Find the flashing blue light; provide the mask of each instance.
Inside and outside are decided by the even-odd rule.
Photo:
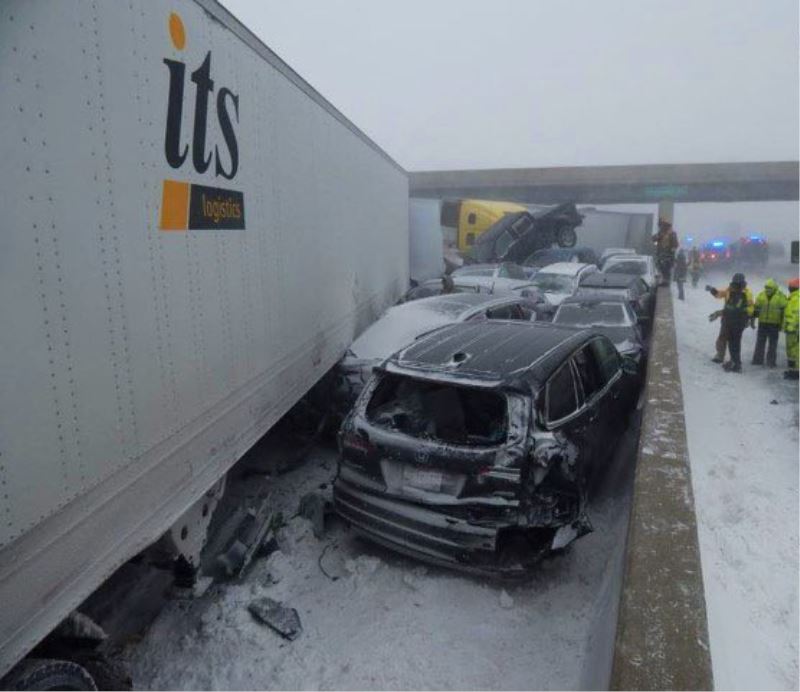
[[[749,237],[750,240],[757,241],[761,241],[763,237],[758,234],[751,234]]]
[[[694,238],[690,236],[686,236],[686,242],[688,243],[692,243],[694,239]]]
[[[715,241],[711,243],[712,246],[718,248],[726,246],[724,245],[726,244],[722,241]]]

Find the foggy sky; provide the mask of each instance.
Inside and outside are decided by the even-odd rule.
[[[567,2],[552,0],[337,0],[222,0],[236,16],[407,170],[455,168],[788,160],[798,159],[798,0],[571,0]],[[743,214],[756,221],[797,231],[797,203],[765,203],[753,205],[679,205],[675,220],[689,226],[720,225]]]

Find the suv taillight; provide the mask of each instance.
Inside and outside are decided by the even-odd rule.
[[[345,449],[366,455],[370,454],[375,450],[375,446],[370,441],[367,435],[354,432],[347,432],[342,438],[342,447]]]

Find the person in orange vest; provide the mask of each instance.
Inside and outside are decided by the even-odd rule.
[[[707,285],[706,289],[715,297],[725,301],[723,309],[710,314],[709,321],[722,318],[719,335],[716,344],[717,353],[712,360],[717,363],[722,363],[725,371],[740,373],[742,369],[741,362],[741,340],[743,332],[749,322],[751,327],[755,327],[753,320],[754,305],[751,293],[747,286],[744,274],[736,272],[727,289],[718,289]],[[724,361],[726,346],[730,354],[730,361]]]
[[[675,261],[675,256],[679,243],[676,232],[672,229],[672,225],[668,220],[661,218],[658,223],[659,230],[652,238],[656,246],[656,261],[661,277],[661,285],[670,286],[671,278],[672,267]]]

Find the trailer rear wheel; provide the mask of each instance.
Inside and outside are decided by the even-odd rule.
[[[69,661],[54,659],[27,659],[18,665],[3,681],[4,690],[97,690],[97,686],[88,671],[79,664]]]
[[[96,652],[87,655],[78,657],[77,661],[91,675],[97,690],[110,690],[127,691],[133,689],[132,679],[127,667],[119,658],[107,656]]]

